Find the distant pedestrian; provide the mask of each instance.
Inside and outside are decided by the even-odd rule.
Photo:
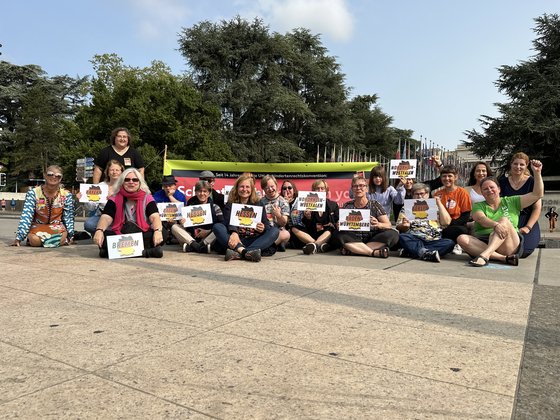
[[[558,218],[558,214],[555,210],[555,207],[550,207],[548,211],[545,215],[546,218],[549,219],[549,228],[550,232],[554,232],[556,228],[556,223]]]
[[[3,197],[1,201],[2,212],[3,211],[5,211],[6,205],[6,201]]]
[[[15,211],[16,205],[16,200],[13,198],[12,198],[10,203],[11,207],[11,210],[14,211]]]

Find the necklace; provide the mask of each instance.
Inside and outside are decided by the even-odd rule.
[[[523,174],[518,180],[515,180],[511,175],[509,178],[509,182],[513,189],[515,190],[519,190],[527,180]]]

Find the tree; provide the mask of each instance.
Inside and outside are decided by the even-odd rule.
[[[188,78],[171,74],[170,69],[163,63],[155,61],[147,68],[138,68],[126,66],[119,57],[114,55],[96,56],[92,62],[97,75],[92,79],[91,90],[92,98],[91,103],[81,109],[76,120],[82,132],[82,140],[93,142],[106,143],[112,129],[121,126],[127,127],[134,136],[134,144],[140,151],[145,150],[149,156],[144,156],[147,178],[158,177],[162,170],[162,155],[165,145],[169,146],[170,153],[180,159],[193,159],[195,155],[203,158],[228,159],[232,153],[225,145],[222,155],[214,150],[211,156],[206,156],[207,144],[221,141],[219,110],[209,102],[205,102]],[[147,165],[153,165],[153,172]]]
[[[557,14],[545,15],[535,19],[536,25],[534,31],[538,37],[532,42],[536,55],[514,66],[504,65],[499,68],[500,76],[496,83],[499,90],[511,99],[508,103],[496,104],[500,115],[496,117],[482,116],[480,120],[484,132],[472,130],[466,132],[468,140],[462,142],[479,157],[491,156],[505,168],[511,155],[518,151],[523,151],[531,157],[545,159],[544,174],[559,173],[556,163],[560,157],[560,19]]]
[[[313,36],[307,30],[299,29],[285,35],[270,32],[259,18],[249,22],[238,17],[217,24],[206,21],[182,31],[180,38],[180,50],[191,68],[191,75],[198,88],[221,109],[221,119],[226,139],[239,160],[255,159],[261,161],[295,161],[310,157],[319,145],[350,142],[354,137],[354,129],[346,101],[347,93],[344,84],[344,76],[334,58],[327,56],[318,36]]]
[[[73,78],[66,76],[47,77],[41,68],[35,65],[19,66],[4,62],[0,62],[0,78],[2,85],[0,92],[0,125],[2,129],[0,135],[2,156],[8,157],[10,173],[16,175],[34,171],[44,171],[49,164],[59,163],[60,147],[66,136],[65,128],[84,99],[83,87],[87,78]]]

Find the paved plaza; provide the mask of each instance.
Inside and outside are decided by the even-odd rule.
[[[57,250],[7,247],[13,239],[18,218],[0,216],[0,355],[0,419],[137,419],[141,418],[204,419],[552,419],[560,418],[560,249],[540,248],[517,268],[493,263],[481,269],[467,266],[467,255],[451,256],[438,264],[399,258],[394,252],[388,260],[360,257],[344,257],[335,252],[308,256],[292,249],[256,263],[241,261],[224,262],[220,255],[183,254],[177,246],[166,246],[163,259],[102,260],[89,240]]]

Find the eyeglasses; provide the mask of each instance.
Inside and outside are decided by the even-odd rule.
[[[283,185],[282,190],[291,190],[294,188],[291,186],[284,186]]]
[[[138,183],[140,181],[139,178],[126,178],[125,177],[124,182],[129,182]]]
[[[46,175],[49,177],[55,177],[59,179],[62,179],[63,175],[59,173],[49,172],[48,171]]]
[[[352,185],[352,188],[356,189],[360,189],[367,188],[367,184],[354,184],[356,185]]]

